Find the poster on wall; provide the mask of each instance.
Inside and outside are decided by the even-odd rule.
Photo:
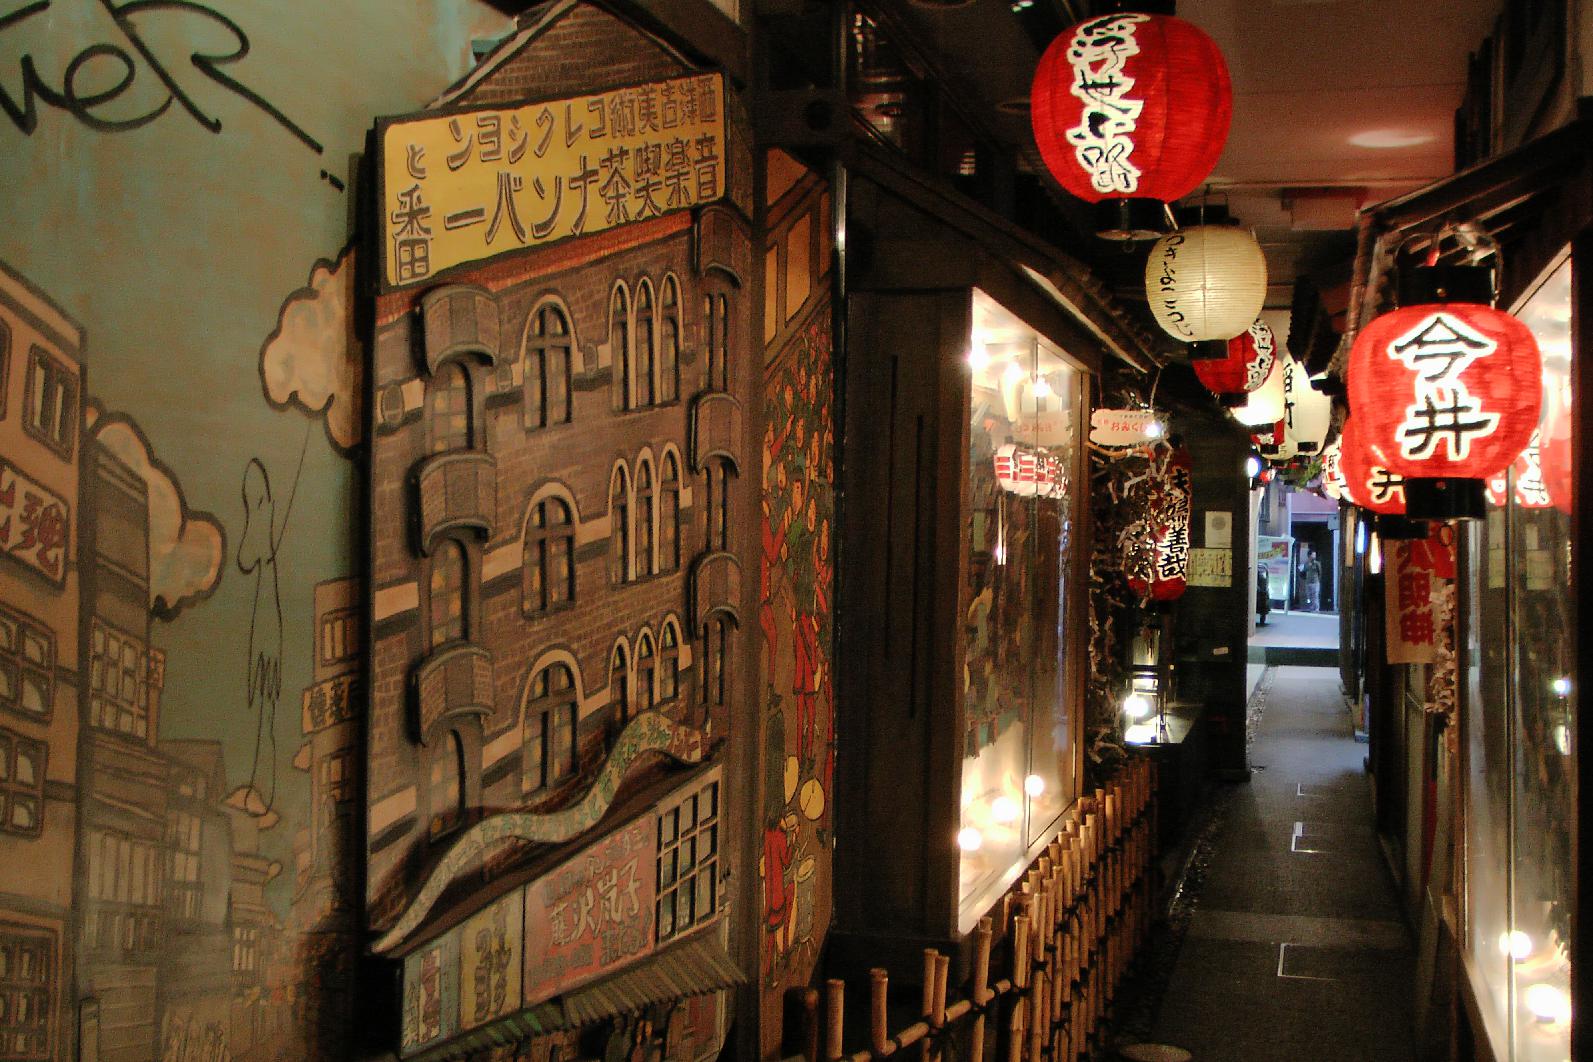
[[[1443,644],[1443,626],[1446,621],[1444,591],[1455,580],[1456,566],[1452,532],[1442,525],[1435,524],[1431,535],[1427,539],[1386,541],[1383,545],[1385,601],[1385,632],[1387,661],[1396,664],[1424,664],[1436,661]]]
[[[1257,562],[1259,569],[1266,573],[1268,594],[1274,604],[1285,604],[1289,601],[1293,539],[1286,536],[1281,537],[1257,535]]]

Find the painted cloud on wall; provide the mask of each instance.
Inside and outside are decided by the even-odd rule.
[[[145,482],[148,492],[150,547],[150,610],[157,618],[172,620],[183,608],[209,597],[220,579],[225,536],[221,524],[208,512],[190,509],[170,469],[152,455],[147,439],[136,423],[123,414],[102,412],[89,405],[85,420],[100,443]]]
[[[313,265],[306,286],[294,291],[283,303],[276,327],[261,349],[260,370],[266,397],[275,408],[297,407],[312,415],[324,414],[328,438],[338,451],[346,454],[362,442],[362,350],[353,328],[352,305],[355,268],[355,252],[351,245],[341,253],[335,263],[322,259]]]

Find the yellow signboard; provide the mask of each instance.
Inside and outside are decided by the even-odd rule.
[[[389,289],[419,284],[453,267],[685,209],[721,198],[727,186],[723,76],[711,72],[606,91],[595,95],[516,106],[427,114],[388,121],[380,126],[383,280]]]

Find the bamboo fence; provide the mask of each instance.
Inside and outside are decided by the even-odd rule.
[[[828,979],[822,992],[808,988],[802,999],[801,1059],[811,1062],[868,1062],[900,1056],[940,1062],[952,1036],[960,1047],[954,1057],[979,1062],[1079,1062],[1100,1049],[1111,1002],[1146,939],[1153,921],[1154,887],[1150,871],[1155,853],[1155,767],[1146,759],[1131,760],[1107,785],[1080,799],[1065,815],[1061,828],[1012,889],[976,927],[970,975],[955,1001],[947,1004],[950,956],[924,949],[920,1019],[891,1035],[887,1026],[889,975],[881,967],[870,970],[867,1047],[846,1052],[846,986],[842,980]],[[995,946],[1006,975],[992,982],[992,953]]]

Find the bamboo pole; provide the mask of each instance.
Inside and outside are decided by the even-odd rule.
[[[826,981],[825,1004],[825,1058],[831,1060],[841,1059],[843,1047],[844,985],[843,980],[831,978]]]
[[[975,947],[970,998],[973,1004],[980,1009],[973,1023],[969,1055],[970,1062],[983,1062],[985,1046],[985,1017],[983,1009],[993,996],[988,987],[988,979],[992,932],[990,918],[980,918],[976,930]]]
[[[871,1012],[870,1043],[875,1057],[882,1057],[890,1051],[888,1024],[887,996],[888,992],[888,973],[885,969],[876,967],[870,970]]]

